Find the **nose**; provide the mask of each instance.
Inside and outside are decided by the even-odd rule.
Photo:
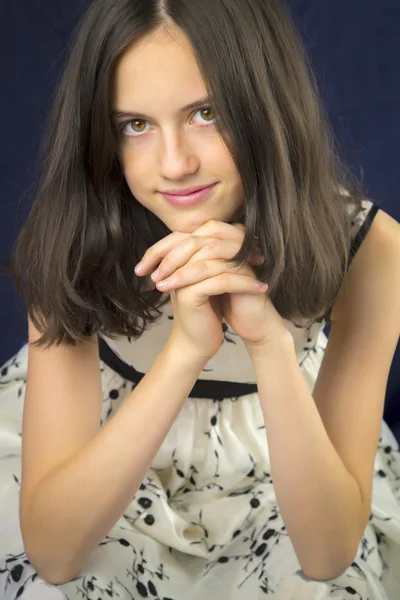
[[[177,131],[164,136],[161,143],[159,160],[160,176],[165,179],[172,180],[181,180],[186,176],[196,173],[200,165],[200,161],[193,146],[182,132]]]

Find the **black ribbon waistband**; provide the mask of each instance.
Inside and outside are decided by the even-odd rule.
[[[215,399],[241,396],[259,392],[257,384],[244,383],[213,380],[200,380],[198,379],[187,397]],[[137,371],[131,366],[120,359],[102,337],[98,336],[100,359],[108,366],[123,378],[135,383],[139,383],[145,374]]]

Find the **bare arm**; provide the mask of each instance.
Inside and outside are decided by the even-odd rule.
[[[284,522],[304,574],[312,580],[327,580],[340,576],[353,560],[363,532],[365,511],[356,480],[347,469],[327,433],[298,364],[293,343],[273,347],[263,355],[262,351],[252,354],[266,429],[270,456],[271,470],[277,502]]]
[[[80,572],[92,552],[110,531],[126,509],[143,480],[150,465],[204,366],[204,362],[189,357],[171,345],[167,344],[143,379],[136,387],[112,419],[77,453],[42,479],[31,500],[24,524],[24,542],[27,555],[43,579],[51,583],[62,583],[70,580]]]

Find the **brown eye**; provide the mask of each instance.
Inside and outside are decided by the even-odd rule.
[[[209,108],[204,108],[206,109],[201,109],[202,116],[203,118],[205,114],[206,115],[205,118],[207,120],[212,120],[215,118],[211,109]]]
[[[137,132],[142,132],[144,128],[145,127],[145,121],[141,119],[136,119],[132,121],[127,124],[131,125],[133,130]],[[144,127],[141,127],[140,124],[143,124],[144,126]]]
[[[213,112],[210,107],[207,107],[197,110],[194,116],[199,115],[200,115],[201,119],[200,123],[198,120],[197,124],[211,124],[216,118]]]
[[[144,132],[146,127],[147,121],[140,119],[134,119],[122,125],[121,130],[122,134],[131,137],[135,137],[134,133],[138,134]]]

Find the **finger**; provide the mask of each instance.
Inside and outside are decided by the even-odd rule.
[[[182,288],[176,292],[179,296],[179,301],[191,307],[195,308],[204,305],[211,296],[215,296],[227,293],[231,294],[236,293],[256,294],[265,293],[268,288],[268,284],[262,284],[253,278],[245,275],[223,272],[223,273],[205,280],[194,285]]]
[[[246,230],[245,226],[239,223],[237,224],[229,224],[221,221],[213,220],[209,220],[194,231],[192,235],[206,236],[215,237],[219,237],[223,239],[234,239],[242,241]]]
[[[213,238],[218,237],[222,239],[234,239],[242,241],[243,237],[243,231],[241,231],[235,226],[215,220],[210,220],[195,230],[192,234],[179,232],[174,232],[161,240],[155,244],[146,251],[139,264],[135,268],[135,272],[138,273],[138,267],[140,264],[140,275],[145,274],[152,270],[163,258],[183,241],[193,236],[203,238],[208,237]],[[243,225],[237,224],[239,228],[245,229]]]
[[[206,246],[215,242],[215,238],[208,238],[196,236],[190,236],[175,247],[171,249],[163,259],[155,272],[151,276],[152,280],[155,281],[163,279],[174,273],[178,269],[188,263],[191,259],[193,260]],[[210,255],[208,251],[205,256]]]
[[[187,264],[212,259],[222,259],[231,260],[240,249],[240,242],[223,240],[216,238],[202,238],[194,236],[185,240],[172,250],[168,254],[161,262],[157,270],[151,275],[151,279],[155,282],[165,279],[174,273],[181,267]],[[256,251],[252,251],[250,261],[253,265],[260,265],[264,260]]]
[[[244,276],[250,276],[255,280],[255,276],[250,266],[246,264],[241,267],[230,267],[223,261],[215,260],[203,260],[196,262],[188,263],[183,267],[178,269],[170,276],[162,280],[157,282],[157,286],[160,290],[167,291],[165,290],[175,289],[195,284],[206,279],[221,275],[225,272],[228,273],[240,274]]]
[[[166,255],[171,250],[184,240],[192,235],[190,234],[176,231],[161,240],[152,246],[146,251],[141,260],[134,269],[136,274],[144,275],[153,269]]]
[[[237,227],[226,223],[214,220],[210,220],[201,226],[191,234],[177,231],[167,236],[152,246],[146,251],[141,260],[134,269],[136,274],[144,275],[150,271],[174,248],[182,241],[191,236],[202,237],[229,237],[233,237],[233,239],[242,239],[243,236]],[[241,224],[237,224],[239,228],[245,228]]]
[[[192,235],[196,235],[209,236],[224,239],[231,239],[239,241],[241,246],[245,236],[246,229],[245,225],[238,223],[231,224],[215,220],[210,220],[194,231]],[[259,244],[259,240],[255,236],[253,244],[253,249],[256,252],[252,252],[249,258],[249,262],[253,262],[253,259],[257,254],[259,258],[253,263],[260,265],[265,262],[265,258],[259,252],[260,249]]]
[[[204,224],[196,230],[192,234],[179,232],[174,232],[161,240],[148,249],[140,262],[135,266],[135,273],[138,275],[144,275],[152,271],[162,260],[166,256],[183,241],[193,237],[197,238],[206,237],[207,231],[209,237],[220,239],[231,239],[236,240],[242,243],[245,230],[245,226],[241,224],[229,224],[215,220],[211,220]],[[253,264],[260,265],[264,262],[264,258],[257,252],[257,247],[255,243],[254,248],[248,260]],[[203,245],[194,245],[195,250]],[[190,258],[186,255],[186,261]],[[162,276],[166,276],[163,271]]]

